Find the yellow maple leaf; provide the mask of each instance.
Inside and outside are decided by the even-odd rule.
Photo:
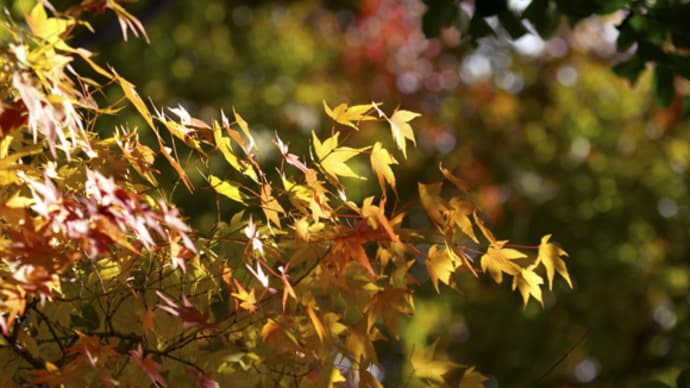
[[[426,262],[427,271],[437,292],[439,292],[438,282],[439,280],[448,286],[450,284],[451,276],[455,270],[457,263],[453,260],[453,256],[449,255],[447,250],[439,250],[437,245],[432,245],[429,250]]]
[[[255,289],[253,288],[248,292],[237,280],[233,278],[233,280],[238,291],[237,293],[231,293],[232,297],[236,299],[239,303],[239,307],[254,313],[257,309],[257,302],[255,294]]]
[[[337,106],[332,110],[325,101],[323,101],[324,109],[328,116],[338,123],[351,127],[356,130],[360,130],[354,122],[375,120],[375,117],[366,115],[367,112],[372,109],[371,104],[360,105],[356,105],[349,107],[344,103]]]
[[[542,296],[540,285],[544,283],[541,277],[531,270],[522,268],[519,272],[514,275],[512,287],[513,290],[518,289],[522,297],[524,307],[526,307],[529,300],[529,296],[532,295],[539,303],[543,305]]]
[[[272,196],[271,192],[272,192],[271,186],[268,184],[264,184],[261,188],[261,206],[267,220],[267,221],[271,223],[279,228],[281,227],[280,219],[279,215],[287,213],[285,211],[276,198]]]
[[[510,260],[512,260],[527,257],[524,253],[511,248],[503,248],[508,241],[498,241],[494,244],[490,245],[486,253],[482,256],[480,261],[482,270],[484,273],[489,272],[495,282],[499,284],[502,283],[503,275],[504,272],[512,276],[516,276],[520,272],[521,268],[515,263]]]
[[[323,324],[314,311],[313,304],[309,303],[307,306],[307,312],[310,319],[318,337],[321,343],[323,343],[326,335],[326,330]]]
[[[418,351],[413,347],[410,359],[414,373],[418,378],[438,384],[444,384],[445,382],[443,375],[460,365],[450,361],[434,359],[436,347],[439,341],[438,337],[432,344]]]
[[[219,125],[215,122],[213,130],[213,135],[217,148],[220,150],[228,164],[236,170],[249,177],[254,181],[258,183],[259,182],[258,177],[252,165],[244,160],[238,158],[233,151],[230,138],[223,136]]]
[[[442,186],[442,182],[438,182],[436,183],[428,184],[418,183],[418,187],[421,203],[428,215],[435,224],[442,225],[444,222],[443,214],[448,208],[446,201],[440,197],[440,194]]]
[[[349,147],[338,147],[338,132],[322,142],[317,138],[315,133],[312,133],[314,150],[321,166],[324,172],[338,183],[337,176],[348,177],[360,179],[366,179],[353,171],[345,162],[358,155],[370,147],[366,147],[357,149]]]
[[[479,216],[477,210],[475,210],[473,214],[473,219],[474,217],[475,222],[484,236],[489,242],[491,244],[495,244],[498,242],[497,241],[492,232],[485,226],[483,221]]]
[[[474,367],[470,367],[465,370],[461,381],[458,388],[485,388],[484,381],[488,380],[486,376],[476,371]]]
[[[461,231],[476,243],[480,243],[475,234],[473,226],[469,215],[471,215],[475,209],[474,205],[471,202],[455,197],[450,199],[449,206],[448,219],[453,221],[460,229]]]
[[[382,191],[385,195],[385,183],[388,183],[395,192],[396,190],[396,181],[394,173],[390,166],[398,163],[388,150],[384,148],[380,142],[376,142],[374,145],[370,156],[371,166],[377,177]]]
[[[217,177],[213,175],[209,175],[209,183],[212,188],[218,193],[232,200],[246,205],[247,203],[245,201],[246,195],[240,192],[238,184],[232,184]]]
[[[26,20],[29,27],[34,35],[43,39],[49,43],[55,44],[57,48],[62,49],[69,48],[59,37],[71,26],[75,23],[75,21],[66,19],[56,18],[49,18],[42,3],[40,1],[31,11],[29,15],[27,15]]]
[[[378,113],[380,117],[384,117],[388,122],[390,126],[392,135],[398,148],[401,150],[405,159],[407,158],[406,149],[406,141],[409,140],[416,145],[415,137],[412,128],[409,124],[410,121],[417,117],[421,116],[421,114],[406,110],[396,110],[391,117],[386,116],[378,107],[376,103],[372,105]]]
[[[562,256],[567,256],[566,252],[554,244],[549,242],[551,235],[549,234],[542,237],[540,245],[538,250],[537,263],[541,262],[545,266],[550,291],[552,288],[552,283],[556,271],[566,280],[571,289],[572,287],[572,283],[566,266],[564,260],[559,257]]]

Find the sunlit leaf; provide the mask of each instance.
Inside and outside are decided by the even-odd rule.
[[[516,263],[510,260],[525,258],[526,256],[523,252],[510,248],[503,248],[507,241],[500,241],[490,246],[489,247],[486,253],[482,256],[480,260],[482,271],[489,273],[496,283],[501,283],[503,278],[503,273],[513,276],[519,275],[521,269]]]
[[[358,131],[359,129],[356,124],[361,121],[366,121],[375,120],[375,117],[367,115],[365,114],[372,109],[371,104],[357,105],[348,107],[346,104],[341,104],[332,109],[328,105],[324,100],[323,103],[325,111],[333,120],[339,123],[350,127]]]
[[[471,368],[466,369],[463,374],[462,379],[458,388],[485,388],[485,382],[489,379],[482,374],[476,371],[474,367],[469,367]]]
[[[345,162],[358,155],[369,148],[367,147],[357,149],[348,147],[338,147],[338,133],[322,142],[317,138],[315,133],[312,133],[313,145],[320,164],[324,172],[337,181],[338,176],[362,179],[366,179],[354,172]]]
[[[239,186],[235,184],[231,184],[230,182],[221,180],[221,179],[213,175],[209,175],[209,184],[217,193],[222,195],[232,200],[246,205],[246,201],[247,196],[241,192]]]
[[[415,376],[423,380],[429,381],[434,383],[441,384],[445,383],[443,376],[453,369],[460,365],[450,361],[439,360],[435,358],[436,347],[440,338],[437,338],[432,344],[422,349],[416,349],[413,347],[410,359]]]
[[[513,275],[513,282],[512,286],[513,290],[518,289],[522,297],[525,308],[529,300],[530,295],[536,299],[539,303],[543,305],[542,297],[542,293],[540,285],[543,284],[543,279],[534,272],[528,269],[520,269],[517,273]]]
[[[388,183],[395,192],[396,189],[396,182],[394,173],[390,166],[393,165],[398,164],[397,160],[384,148],[380,142],[376,142],[373,147],[371,152],[370,159],[372,168],[378,179],[381,189],[385,194],[385,183]]]
[[[438,282],[439,280],[449,286],[452,274],[455,270],[456,264],[445,248],[444,250],[439,250],[437,245],[432,245],[427,255],[426,264],[427,270],[437,292],[439,292]]]
[[[566,252],[554,244],[549,242],[551,235],[549,234],[542,237],[538,252],[537,263],[542,263],[546,269],[549,288],[551,291],[554,276],[556,272],[563,277],[572,289],[572,283],[566,266],[564,260],[559,257],[562,256],[567,256]]]

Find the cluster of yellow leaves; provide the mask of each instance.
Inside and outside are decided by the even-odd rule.
[[[566,252],[549,241],[550,235],[543,236],[539,246],[534,248],[538,251],[535,259],[530,262],[528,254],[518,249],[511,247],[508,241],[504,240],[499,241],[485,225],[479,216],[476,208],[472,203],[463,198],[465,190],[463,184],[447,170],[442,169],[444,177],[456,186],[461,193],[447,200],[441,196],[443,182],[428,184],[419,184],[420,200],[428,215],[445,237],[445,243],[442,248],[437,245],[432,245],[427,254],[426,264],[431,279],[438,292],[438,281],[455,288],[452,276],[459,269],[467,270],[477,275],[468,251],[460,244],[456,242],[457,238],[468,238],[476,244],[480,244],[475,231],[475,225],[489,244],[480,258],[480,270],[490,275],[496,283],[501,284],[505,273],[513,278],[512,288],[518,290],[526,307],[530,296],[542,304],[542,289],[543,279],[535,270],[541,265],[545,270],[551,290],[555,273],[559,273],[567,282],[572,287],[565,263],[560,256],[567,256]]]

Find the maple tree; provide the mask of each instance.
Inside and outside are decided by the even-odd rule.
[[[538,245],[527,247],[497,239],[485,224],[459,178],[441,166],[442,182],[418,184],[419,200],[430,221],[429,231],[407,227],[407,206],[398,199],[394,166],[407,160],[409,143],[417,144],[412,126],[419,113],[397,108],[387,114],[381,103],[323,106],[333,123],[328,134],[312,131],[309,155],[296,155],[277,133],[273,143],[282,159],[275,172],[264,167],[252,129],[236,110],[209,123],[194,117],[180,106],[161,110],[140,96],[135,86],[84,48],[71,47],[69,37],[75,28],[89,28],[86,12],[114,11],[125,39],[129,33],[147,38],[142,24],[115,1],[88,0],[60,12],[38,2],[26,15],[26,28],[8,17],[3,24],[10,37],[0,46],[0,221],[0,315],[2,384],[135,385],[144,380],[161,387],[171,383],[203,386],[264,384],[331,386],[341,382],[363,386],[380,386],[372,367],[377,364],[376,342],[398,338],[397,319],[415,313],[413,266],[423,263],[437,292],[442,284],[456,290],[458,273],[487,274],[498,284],[509,275],[525,306],[532,298],[541,303],[545,276],[550,289],[557,273],[572,285],[563,257],[567,254],[545,235]],[[156,158],[170,165],[187,192],[216,192],[218,202],[231,201],[239,210],[229,214],[218,211],[216,226],[208,233],[192,230],[171,200],[171,188],[160,182]],[[452,369],[464,369],[461,386],[475,386],[485,379],[470,366],[435,359],[435,343],[409,355],[415,379],[432,384],[445,384],[444,375]],[[357,146],[347,143],[353,133],[369,126],[388,126],[395,149],[386,149],[387,139]],[[111,130],[102,128],[98,118],[117,115],[128,104],[139,113],[148,127],[137,129],[122,123]],[[349,198],[347,180],[375,177],[381,189],[358,202]],[[84,63],[99,80],[79,74],[73,64]],[[154,133],[155,146],[140,143],[139,132]],[[104,103],[110,90],[118,89],[120,98]],[[206,177],[202,184],[190,178],[191,170]]]

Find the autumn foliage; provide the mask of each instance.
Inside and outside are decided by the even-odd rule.
[[[134,86],[86,49],[70,46],[69,38],[74,28],[88,28],[88,12],[111,10],[117,15],[123,34],[146,35],[142,25],[117,2],[88,0],[65,11],[48,10],[39,2],[26,17],[26,28],[9,18],[3,23],[11,38],[0,46],[0,296],[0,365],[4,365],[0,383],[86,386],[142,385],[143,380],[157,386],[248,386],[262,383],[272,385],[330,386],[345,383],[363,386],[381,386],[371,367],[377,364],[376,342],[397,339],[396,323],[401,316],[415,314],[413,266],[424,266],[436,290],[458,288],[457,274],[488,275],[498,284],[508,275],[526,306],[531,298],[541,303],[545,279],[550,289],[557,273],[571,284],[563,258],[567,254],[546,236],[535,246],[516,245],[494,237],[462,183],[452,172],[440,167],[439,182],[418,182],[419,200],[430,221],[428,230],[410,229],[406,211],[411,205],[397,199],[395,168],[415,145],[414,120],[420,114],[402,109],[385,110],[382,103],[323,105],[334,125],[328,130],[311,132],[309,155],[293,154],[277,132],[273,141],[282,159],[276,167],[264,166],[250,125],[234,110],[209,123],[193,117],[183,107],[157,108],[140,96]],[[191,193],[210,191],[239,210],[229,214],[219,211],[217,224],[209,234],[193,230],[179,212],[154,163],[164,161],[176,174],[176,181]],[[463,386],[475,386],[484,378],[471,367],[435,359],[435,344],[409,354],[415,379],[431,384],[445,385],[444,375],[452,369],[462,369]],[[127,105],[139,112],[147,127],[103,128],[98,117],[117,114]],[[348,181],[374,176],[380,190],[357,202],[348,197]],[[384,125],[390,130],[391,138],[368,144],[348,144],[353,132]],[[145,130],[154,133],[155,144],[143,145],[137,135]],[[189,176],[191,169],[205,176],[205,185],[195,184]],[[105,92],[117,87],[120,98],[106,103]],[[88,67],[95,78],[77,74],[75,63]]]

